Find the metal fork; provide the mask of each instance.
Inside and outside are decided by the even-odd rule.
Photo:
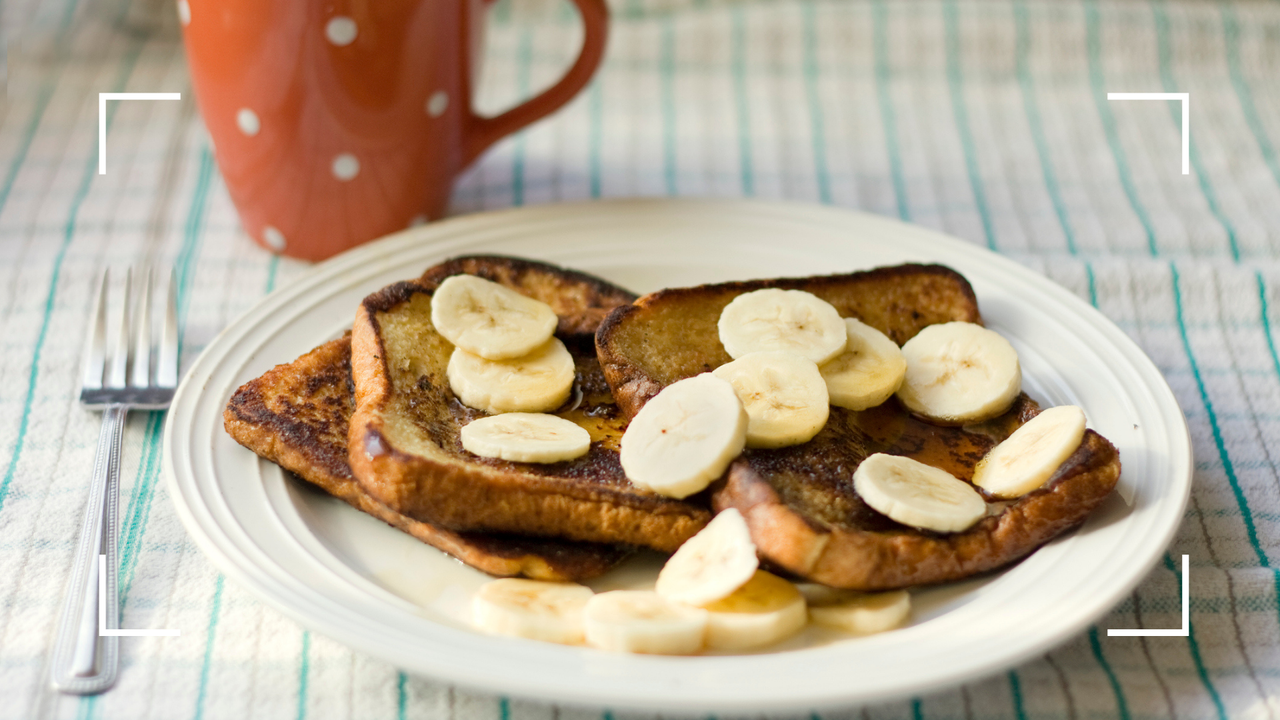
[[[118,671],[118,635],[103,635],[100,630],[118,630],[117,562],[119,478],[122,438],[129,409],[166,410],[176,389],[178,364],[175,286],[172,272],[166,281],[166,303],[155,319],[162,325],[152,374],[152,271],[143,269],[140,298],[131,312],[132,271],[126,271],[123,300],[110,322],[119,329],[112,353],[106,355],[109,272],[104,271],[99,281],[89,334],[80,401],[86,408],[103,410],[103,420],[79,545],[68,588],[52,660],[51,684],[59,691],[84,695],[104,692],[114,684]],[[99,579],[99,555],[105,555],[105,584]],[[105,587],[105,597],[99,598],[99,587]],[[129,347],[131,336],[134,346],[131,353]]]

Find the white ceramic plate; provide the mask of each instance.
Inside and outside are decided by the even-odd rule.
[[[320,264],[305,278],[271,295],[220,334],[190,369],[169,412],[165,436],[165,470],[181,519],[204,552],[227,576],[307,627],[412,672],[488,691],[571,704],[677,712],[760,712],[820,709],[921,693],[998,671],[1061,644],[1107,612],[1145,576],[1174,535],[1190,490],[1191,458],[1185,420],[1161,375],[1134,343],[1093,308],[1036,274],[1004,258],[940,234],[875,216],[805,205],[747,202],[637,200],[543,207],[476,215],[406,231]],[[599,275],[638,292],[727,280],[842,272],[910,261],[945,263],[964,274],[974,285],[986,323],[1009,338],[1020,353],[1028,392],[1045,405],[1079,404],[1093,427],[1118,446],[1125,466],[1118,491],[1076,532],[1060,538],[1005,572],[914,594],[916,609],[910,627],[864,639],[823,635],[812,630],[774,651],[763,654],[682,658],[630,656],[476,634],[463,621],[468,595],[486,578],[434,550],[295,481],[233,442],[222,430],[222,410],[233,389],[278,363],[289,361],[348,327],[360,298],[386,284],[415,276],[441,259],[468,253],[502,253],[541,259]],[[632,583],[649,569],[643,560],[599,583],[600,587]]]

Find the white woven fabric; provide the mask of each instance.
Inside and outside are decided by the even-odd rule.
[[[1168,379],[1190,423],[1197,463],[1188,516],[1165,560],[1099,627],[1175,627],[1180,620],[1178,555],[1192,558],[1190,638],[1110,638],[1095,628],[1041,658],[979,683],[847,714],[866,718],[1280,718],[1280,231],[1280,5],[1268,2],[858,2],[837,0],[618,0],[606,62],[588,90],[554,117],[496,146],[458,180],[452,213],[588,198],[650,195],[784,198],[864,209],[929,226],[1012,256],[1089,300],[1144,347]],[[49,696],[40,683],[77,534],[100,419],[76,404],[77,372],[93,279],[102,267],[150,262],[179,268],[184,361],[271,288],[287,283],[306,266],[263,253],[241,233],[194,106],[171,4],[55,1],[4,7],[8,91],[0,142],[0,718],[434,718],[524,720],[601,717],[599,713],[473,694],[414,677],[304,630],[219,576],[188,539],[158,478],[161,417],[135,414],[124,438],[121,559],[124,627],[182,627],[181,639],[124,641],[121,681],[109,694],[85,699]],[[555,80],[581,35],[569,5],[546,0],[502,0],[493,10],[479,106],[495,111]],[[183,101],[111,105],[109,174],[96,175],[96,93],[182,91]],[[1191,173],[1180,175],[1180,120],[1176,102],[1107,102],[1106,91],[1191,93]]]

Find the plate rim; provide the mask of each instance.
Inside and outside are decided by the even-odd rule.
[[[317,264],[292,282],[265,296],[215,335],[186,372],[172,407],[179,409],[200,399],[196,378],[217,355],[236,348],[229,338],[260,322],[289,300],[347,267],[363,267],[386,262],[407,247],[421,243],[428,247],[451,237],[464,237],[493,225],[500,229],[511,222],[575,221],[600,213],[660,211],[716,215],[726,212],[767,212],[794,222],[812,223],[814,217],[835,224],[869,225],[913,234],[928,242],[978,255],[1001,275],[1011,274],[1040,281],[1039,292],[1067,307],[1094,331],[1099,331],[1147,380],[1158,379],[1158,383],[1145,386],[1155,404],[1175,410],[1167,438],[1186,450],[1171,460],[1173,469],[1186,468],[1173,481],[1182,487],[1173,511],[1165,498],[1158,504],[1165,514],[1180,518],[1189,499],[1193,466],[1189,428],[1169,384],[1141,347],[1098,310],[1055,283],[1011,259],[931,229],[864,212],[796,202],[731,199],[638,199],[594,201],[514,208],[457,217],[391,235]],[[175,464],[180,438],[172,410],[165,419],[163,468],[170,495],[185,528],[212,564],[256,597],[307,627],[366,653],[399,664],[386,653],[368,647],[360,633],[326,625],[315,616],[331,602],[328,597],[293,599],[293,605],[267,590],[277,579],[257,577],[256,568],[241,568],[211,534],[189,501]],[[660,698],[633,698],[622,700],[586,693],[575,698],[550,697],[534,688],[500,687],[458,674],[453,667],[437,663],[439,667],[427,673],[447,681],[486,692],[501,692],[566,705],[606,706],[651,711],[751,711],[844,706],[904,696],[901,688],[849,697],[836,693],[798,703],[795,697],[769,703],[754,697],[740,704],[720,702],[710,704],[665,702]],[[1164,525],[1159,540],[1146,543],[1141,561],[1103,608],[1056,630],[1053,639],[913,685],[906,693],[919,694],[989,674],[1017,664],[1065,641],[1101,617],[1145,577],[1171,542],[1180,525],[1179,521]]]

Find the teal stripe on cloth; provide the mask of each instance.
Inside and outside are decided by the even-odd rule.
[[[305,720],[307,713],[307,699],[309,679],[309,670],[310,660],[309,656],[310,644],[310,636],[309,631],[304,630],[302,634],[298,687],[295,719],[300,720]]]
[[[945,40],[947,63],[947,75],[951,98],[954,122],[961,142],[967,172],[975,206],[980,216],[988,249],[996,250],[997,246],[992,220],[989,211],[964,97],[958,15],[955,0],[949,0],[944,4]]]
[[[1103,654],[1099,638],[1097,625],[1089,627],[1088,634],[1092,655],[1107,678],[1112,690],[1116,703],[1117,715],[1120,720],[1130,720],[1130,716],[1127,702],[1118,678]],[[1091,263],[1086,262],[1085,267],[1088,284],[1089,300],[1092,307],[1098,309],[1098,303],[1094,271]]]
[[[59,64],[58,72],[45,80],[40,89],[30,121],[25,127],[18,147],[5,178],[3,185],[0,185],[0,212],[5,207],[19,172],[25,163],[29,151],[61,75],[61,64]],[[60,44],[79,5],[79,0],[68,2],[59,25],[58,36]]]
[[[906,221],[911,219],[898,139],[895,111],[890,92],[890,84],[892,76],[888,50],[888,26],[887,9],[884,0],[875,0],[872,5],[873,15],[875,70],[877,97],[883,126],[885,141],[885,147],[888,157],[899,219]]]
[[[516,135],[513,156],[512,179],[512,204],[517,207],[524,205],[525,161],[527,130],[522,130]],[[531,67],[532,63],[532,46],[533,34],[529,28],[525,28],[520,35],[517,65],[517,86],[520,99],[523,101],[529,93]]]
[[[491,14],[492,21],[496,24],[508,24],[511,22],[512,8],[512,0],[498,0],[493,6]]]
[[[1193,374],[1202,403],[1206,410],[1216,448],[1241,516],[1251,546],[1261,566],[1272,570],[1272,583],[1274,590],[1275,609],[1280,619],[1280,573],[1275,571],[1259,541],[1250,506],[1236,475],[1235,468],[1225,444],[1220,426],[1189,339],[1183,309],[1178,273],[1175,265],[1170,263],[1171,275],[1177,322],[1183,346]],[[1264,333],[1267,328],[1264,321]],[[1270,341],[1270,333],[1266,333]]]
[[[94,695],[81,697],[76,709],[77,711],[76,716],[77,720],[91,720],[96,714],[98,707],[98,700],[100,696]]]
[[[1271,327],[1267,296],[1267,288],[1261,272],[1255,271],[1255,275],[1259,297],[1261,326],[1265,337],[1276,376],[1280,380],[1280,354],[1278,354],[1273,332]]]
[[[1199,644],[1196,639],[1196,633],[1195,624],[1189,621],[1189,632],[1187,636],[1189,648],[1199,679],[1209,694],[1216,708],[1218,720],[1227,720],[1227,714],[1221,698],[1217,690],[1212,683],[1200,654]],[[1170,555],[1166,552],[1163,557],[1163,562],[1166,568],[1173,573],[1180,587],[1182,582],[1181,573],[1172,561]]]
[[[1254,271],[1258,289],[1260,309],[1260,321],[1262,332],[1265,338],[1272,364],[1272,368],[1278,381],[1280,378],[1280,354],[1278,354],[1271,323],[1267,297],[1266,285],[1260,271]],[[1276,604],[1280,607],[1280,572],[1273,572],[1273,586]]]
[[[207,199],[216,167],[212,150],[208,145],[203,145],[201,149],[193,200],[184,225],[184,241],[175,260],[177,285],[176,300],[178,308],[180,358],[185,332],[185,323],[195,267],[194,259],[198,253],[199,241],[204,225],[207,208]]]
[[[510,705],[507,697],[501,697],[499,704],[499,712],[500,720],[510,720]]]
[[[224,584],[224,576],[219,572],[215,584],[215,589],[211,603],[208,625],[206,629],[206,646],[201,668],[193,716],[193,720],[203,720],[204,712],[204,703],[206,696],[210,669],[212,662],[214,644],[216,636],[216,630],[220,615],[220,607]]]
[[[397,692],[397,720],[407,720],[407,712],[406,714],[407,700],[406,684],[407,678],[404,672],[397,672],[397,680],[396,684]]]
[[[810,118],[810,130],[812,137],[814,171],[819,201],[826,205],[832,202],[829,171],[827,166],[826,155],[824,122],[819,91],[819,42],[817,33],[814,3],[810,0],[802,4],[804,48],[804,71],[806,95]]]
[[[1100,644],[1097,626],[1091,626],[1088,632],[1089,641],[1093,656],[1103,671],[1112,689],[1116,702],[1117,715],[1122,720],[1130,720],[1130,716],[1127,703],[1119,681],[1115,673],[1105,658]]]
[[[164,413],[151,411],[148,415],[143,452],[138,474],[125,509],[125,519],[121,526],[121,551],[119,561],[119,609],[122,617],[126,608],[137,562],[137,551],[150,509],[158,468],[159,447],[162,434]]]
[[[665,191],[668,196],[678,195],[677,172],[677,154],[675,82],[675,26],[672,17],[668,15],[663,22],[662,31],[662,44],[660,64],[662,91],[663,140],[664,146],[664,173]]]
[[[740,175],[742,194],[749,197],[755,194],[751,138],[751,132],[746,71],[745,15],[740,5],[735,5],[732,14],[731,70],[733,78],[739,147]]]
[[[588,156],[589,190],[591,198],[600,198],[602,191],[602,154],[603,126],[602,117],[603,113],[602,80],[598,77],[592,84],[589,91],[588,102],[590,122],[590,129],[588,145]]]
[[[145,534],[159,474],[159,459],[163,430],[163,413],[151,413],[139,474],[126,510],[126,520],[121,529],[124,535],[120,560],[121,583],[120,604],[123,613],[130,591],[142,538]],[[184,227],[183,243],[177,255],[174,275],[180,350],[183,344],[193,277],[203,235],[209,195],[215,166],[212,154],[208,146],[202,146],[195,187]],[[274,269],[278,264],[278,256],[271,256],[268,286],[274,284]]]
[[[1175,264],[1170,262],[1171,282],[1176,318],[1183,348],[1195,380],[1201,402],[1207,413],[1211,431],[1217,452],[1241,515],[1250,545],[1261,567],[1271,568],[1271,564],[1259,541],[1250,506],[1236,475],[1235,469],[1226,446],[1216,413],[1190,342],[1184,315],[1179,273]],[[1280,589],[1280,575],[1277,575],[1277,588]],[[1280,593],[1276,597],[1280,601]]]
[[[624,19],[642,19],[645,15],[643,0],[628,0],[624,6],[621,14]]]
[[[1028,59],[1031,45],[1030,23],[1025,0],[1020,0],[1013,6],[1016,28],[1015,53],[1015,70],[1018,80],[1026,117],[1037,152],[1045,189],[1051,200],[1069,252],[1073,255],[1077,254],[1077,247],[1068,212],[1059,187],[1043,125]]]
[[[1008,674],[1012,704],[1015,716],[1019,720],[1026,720],[1027,716],[1025,711],[1020,683],[1016,672],[1010,671]]]
[[[266,293],[269,294],[274,291],[276,285],[280,260],[280,255],[273,255],[268,263],[267,278],[265,289]]]
[[[924,716],[921,697],[913,697],[911,703],[912,720],[924,720]]]
[[[11,163],[3,184],[0,188],[0,211],[3,211],[18,175],[25,162],[29,150],[54,91],[56,84],[52,81],[48,81],[42,87],[30,120],[24,130],[17,153]]]
[[[4,475],[0,482],[0,513],[2,513],[20,459],[24,448],[38,379],[42,352],[47,339],[64,261],[71,243],[75,236],[79,211],[97,174],[97,153],[94,152],[73,196],[68,217],[64,225],[62,242],[55,256],[47,293],[43,307],[43,316],[30,363],[27,384],[14,449]],[[121,70],[113,84],[113,92],[122,92],[142,51],[143,42],[135,42],[126,53]],[[109,132],[119,103],[107,103],[106,126]]]
[[[1228,244],[1233,260],[1240,261],[1240,252],[1234,227],[1219,206],[1216,194],[1210,180],[1201,163],[1196,143],[1189,143],[1189,164],[1196,177],[1203,196],[1211,212],[1227,234]],[[1162,0],[1153,0],[1152,5],[1153,17],[1156,29],[1158,55],[1162,85],[1165,92],[1181,92],[1173,74],[1172,50],[1169,27],[1169,19]],[[1167,104],[1180,133],[1182,116],[1181,101],[1168,101]]]
[[[206,632],[206,649],[200,675],[195,712],[192,720],[203,720],[203,704],[207,689],[209,670],[219,617],[224,580],[224,576],[219,572],[215,586],[215,591]],[[204,202],[199,182],[197,182],[196,198],[201,201],[193,200],[193,211],[189,215],[188,229],[202,229],[202,224],[190,222],[190,216],[195,214],[198,208],[202,218]],[[273,256],[265,290],[268,294],[273,290],[276,280],[275,268],[278,266],[279,256]],[[202,153],[202,158],[207,157],[207,146]]]
[[[1263,125],[1255,104],[1253,94],[1249,83],[1242,70],[1239,53],[1240,30],[1232,3],[1224,2],[1219,4],[1229,72],[1234,90],[1255,141],[1276,184],[1280,187],[1280,164],[1274,147]]]
[[[1092,92],[1122,188],[1131,208],[1144,228],[1149,254],[1154,257],[1159,255],[1154,228],[1133,184],[1125,154],[1117,130],[1114,116],[1109,104],[1101,60],[1101,23],[1096,0],[1087,0],[1085,4],[1086,38],[1089,74]]]

